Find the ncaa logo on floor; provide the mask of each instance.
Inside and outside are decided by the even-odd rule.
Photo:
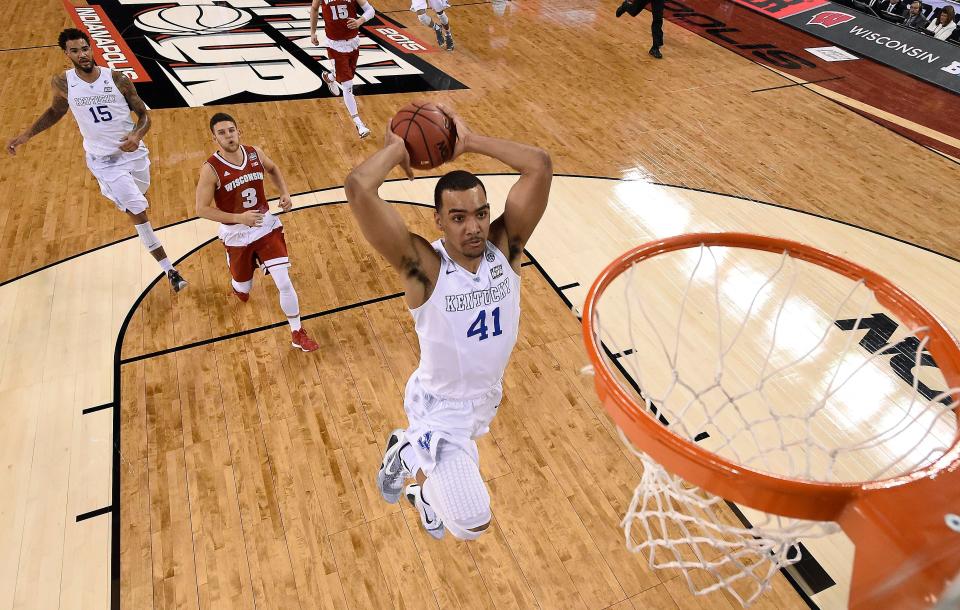
[[[185,107],[327,97],[321,74],[332,69],[332,61],[328,57],[321,25],[320,46],[314,47],[309,40],[310,1],[263,0],[262,6],[250,7],[250,2],[231,0],[217,4],[195,5],[192,0],[141,0],[133,7],[120,0],[89,0],[89,7],[76,7],[64,0],[64,5],[79,28],[89,33],[99,63],[123,72],[137,85],[138,93],[151,108]],[[380,14],[360,29],[360,55],[354,82],[362,95],[460,89],[467,87],[438,69],[404,45],[382,36],[370,36],[376,27],[402,31],[401,25]]]

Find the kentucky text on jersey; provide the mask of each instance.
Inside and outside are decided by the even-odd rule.
[[[106,104],[117,103],[117,95],[94,95],[96,96],[78,97],[73,98],[74,103],[79,106],[101,105]]]
[[[446,311],[449,312],[469,310],[501,301],[510,293],[510,285],[509,278],[506,278],[495,286],[484,290],[474,291],[469,293],[446,296]]]
[[[229,192],[235,188],[245,183],[257,180],[263,180],[264,176],[262,172],[254,172],[243,175],[224,185],[223,188]]]

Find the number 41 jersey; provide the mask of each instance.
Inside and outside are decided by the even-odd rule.
[[[520,308],[520,276],[514,272],[507,259],[494,244],[488,241],[479,267],[474,275],[454,262],[445,250],[441,239],[431,244],[441,258],[439,275],[432,294],[424,304],[411,311],[420,343],[420,365],[415,373],[425,391],[437,397],[459,400],[472,399],[486,394],[499,385],[518,336]]]
[[[255,148],[251,146],[241,145],[241,149],[244,153],[244,159],[241,165],[234,165],[222,157],[218,151],[209,157],[207,162],[213,169],[217,177],[217,186],[214,192],[215,206],[224,212],[238,214],[252,210],[264,213],[270,211],[264,188],[264,170]]]

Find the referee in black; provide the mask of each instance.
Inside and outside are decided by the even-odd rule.
[[[663,16],[665,0],[623,0],[623,2],[616,10],[616,16],[619,17],[625,12],[635,17],[649,4],[652,3],[651,9],[653,17],[651,25],[651,29],[653,41],[649,54],[658,60],[663,58],[660,48],[663,44]]]

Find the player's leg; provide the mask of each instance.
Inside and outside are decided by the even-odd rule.
[[[158,238],[153,231],[152,226],[145,211],[138,213],[133,213],[129,209],[125,212],[131,220],[138,235],[145,248],[159,264],[170,280],[172,286],[176,292],[186,286],[186,282],[174,268]],[[176,282],[172,279],[174,275],[178,276]]]
[[[422,478],[420,494],[423,501],[428,502],[435,513],[436,519],[455,537],[462,540],[476,540],[488,528],[491,520],[490,496],[479,470],[479,457],[475,442],[469,441],[457,443],[439,439],[435,463],[429,475]]]
[[[227,263],[231,276],[231,283],[234,295],[242,302],[247,302],[252,288],[254,272],[256,268],[254,261],[255,252],[252,245],[242,246],[225,246]]]
[[[282,227],[278,227],[269,234],[254,242],[257,254],[262,261],[264,272],[271,276],[278,290],[280,305],[290,325],[292,346],[307,352],[315,351],[319,346],[307,333],[301,324],[299,299],[289,275],[290,265]]]
[[[659,49],[663,44],[663,22],[664,0],[652,0],[652,4],[651,8],[653,17],[651,25],[652,39],[652,46],[649,53],[657,59],[662,59],[662,54]]]
[[[423,25],[433,30],[437,40],[437,44],[441,49],[445,47],[444,34],[442,27],[439,23],[434,22],[432,18],[426,13],[427,5],[427,0],[412,0],[410,10],[416,13],[418,21]]]
[[[146,211],[149,206],[144,194],[150,186],[149,158],[146,156],[133,162],[130,168],[119,168],[115,171],[105,170],[93,172],[100,185],[102,194],[113,202],[131,221],[144,247],[160,265],[174,291],[180,291],[188,284],[174,267],[167,255],[148,218]]]
[[[341,93],[341,89],[338,83],[334,74],[329,72],[322,72],[322,78],[329,92],[334,96],[339,96]]]
[[[360,119],[356,100],[353,91],[353,81],[359,57],[359,48],[348,53],[344,53],[330,49],[329,54],[334,58],[336,79],[342,92],[345,106],[358,131],[358,135],[362,139],[368,136],[370,131]]]
[[[440,24],[444,38],[444,43],[440,43],[438,35],[438,42],[442,48],[445,46],[446,50],[451,51],[454,49],[454,43],[448,17],[444,11],[450,6],[447,0],[428,0],[431,9],[437,14],[437,18]]]
[[[387,447],[377,477],[377,486],[383,498],[390,503],[397,503],[402,492],[419,513],[424,529],[434,538],[439,539],[443,537],[445,528],[428,498],[423,486],[427,478],[424,469],[433,467],[434,461],[430,451],[432,432],[426,432],[415,438],[415,445],[408,441],[408,431],[398,429],[391,432],[387,440]],[[405,480],[413,476],[417,482],[403,487]],[[413,436],[418,432],[411,432]]]

